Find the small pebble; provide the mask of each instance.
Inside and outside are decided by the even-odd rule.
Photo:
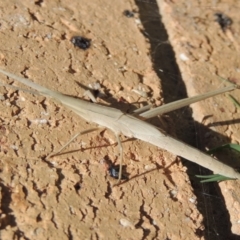
[[[134,13],[132,11],[128,10],[124,10],[123,15],[129,18],[130,18],[134,17]]]
[[[129,220],[125,219],[120,219],[120,224],[124,227],[129,227],[133,229],[135,227],[133,225]]]

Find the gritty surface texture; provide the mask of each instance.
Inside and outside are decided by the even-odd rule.
[[[186,85],[187,91],[190,96],[194,95],[215,89],[224,85],[218,76],[225,78],[235,83],[240,84],[240,37],[239,39],[240,30],[239,26],[240,18],[239,13],[240,5],[239,1],[173,1],[159,0],[159,9],[162,15],[163,22],[168,32],[169,39],[174,49],[176,55],[176,59]],[[239,109],[233,104],[228,96],[230,94],[225,94],[193,105],[193,115],[196,120],[201,123],[198,132],[201,137],[197,145],[203,148],[207,147],[210,148],[231,142],[239,144],[240,140],[239,122],[240,116]],[[209,239],[239,239],[240,231],[240,193],[239,182],[235,181],[229,181],[219,184],[225,205],[229,215],[225,220],[230,222],[231,237],[228,235],[223,236],[208,232]],[[217,156],[224,161],[236,168],[239,168],[239,155],[236,155],[232,152],[221,151]],[[240,102],[239,90],[229,93]],[[217,205],[213,207],[220,216],[222,209]],[[222,217],[218,217],[214,221],[219,221]],[[203,119],[205,116],[209,116],[204,122]]]
[[[118,165],[118,149],[114,144],[116,140],[113,133],[101,130],[80,137],[70,144],[64,153],[47,160],[46,156],[56,151],[62,146],[76,133],[96,126],[83,120],[70,111],[51,99],[0,86],[0,238],[5,239],[174,239],[209,239],[213,240],[238,239],[240,234],[239,195],[240,183],[230,181],[219,184],[200,184],[193,175],[207,173],[198,167],[190,165],[167,152],[147,143],[122,137],[124,153],[124,173],[130,179],[117,187],[113,187],[116,180],[109,176],[103,158],[108,159]],[[159,0],[157,4],[154,0],[120,1],[94,0],[90,1],[16,1],[0,2],[0,43],[0,67],[16,74],[29,78],[46,87],[74,97],[83,97],[85,89],[99,81],[104,98],[98,100],[103,104],[118,108],[125,112],[129,112],[146,104],[158,105],[218,88],[224,85],[217,76],[224,77],[239,84],[239,8],[238,1],[230,1],[210,4],[206,1],[167,1]],[[161,119],[155,118],[150,122],[162,128],[171,134],[203,150],[228,142],[239,143],[239,111],[228,98],[228,93],[194,105],[193,109],[185,108],[169,114]],[[229,28],[221,29],[214,14],[221,12],[232,18],[233,23]],[[71,40],[75,35],[90,39],[90,47],[84,50],[74,46]],[[221,152],[217,157],[238,168],[236,160],[238,156],[230,152]],[[1,82],[27,88],[1,75]],[[230,94],[240,101],[238,90]],[[138,93],[145,93],[148,97],[143,97]],[[207,114],[211,116],[202,121]],[[162,24],[159,12],[162,16]]]
[[[112,187],[116,180],[109,177],[102,159],[107,156],[112,162],[117,162],[118,149],[113,144],[116,140],[111,132],[105,131],[91,133],[78,138],[60,155],[47,160],[46,156],[56,151],[77,132],[96,126],[83,120],[51,99],[1,86],[0,117],[0,165],[0,197],[1,201],[0,216],[1,225],[0,229],[1,239],[153,239],[204,239],[204,227],[202,215],[197,207],[197,201],[186,172],[181,162],[169,153],[151,145],[137,140],[128,140],[122,137],[124,152],[125,169],[130,180],[117,187]],[[147,102],[157,105],[163,104],[162,80],[153,63],[153,52],[152,45],[140,20],[144,15],[143,2],[121,1],[94,0],[90,1],[48,1],[16,1],[0,2],[0,15],[1,41],[0,56],[1,68],[33,80],[44,86],[71,96],[82,97],[84,92],[82,87],[99,81],[106,96],[101,102],[129,112]],[[91,40],[90,48],[83,50],[73,45],[70,39],[74,36],[82,36]],[[161,122],[174,135],[174,122],[169,118]],[[1,82],[24,88],[12,80],[1,75]],[[134,18],[129,18],[122,13],[127,9],[135,11]],[[132,90],[148,92],[147,100]],[[173,59],[159,61],[165,64],[172,63]],[[175,94],[165,92],[173,101]],[[155,119],[154,123],[160,125],[159,119]]]

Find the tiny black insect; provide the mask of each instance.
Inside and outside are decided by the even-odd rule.
[[[112,166],[108,169],[108,171],[110,176],[116,179],[118,179],[119,173],[119,169],[117,169]]]
[[[72,42],[74,46],[79,47],[81,49],[85,50],[89,48],[91,44],[91,40],[80,36],[75,36],[71,38],[71,42]]]
[[[220,13],[216,13],[214,14],[215,18],[215,22],[216,20],[219,24],[222,30],[224,31],[231,26],[232,22],[232,19],[225,15],[226,14]]]
[[[113,165],[109,167],[108,171],[109,175],[113,178],[118,179],[119,175],[119,165],[115,166],[114,167]],[[121,180],[125,180],[129,178],[128,177],[123,175],[121,176]]]
[[[118,179],[119,175],[120,166],[118,165],[114,165],[108,157],[109,156],[105,156],[101,161],[101,162],[103,165],[105,169],[108,173],[109,176],[115,179]],[[123,166],[123,170],[122,168],[124,174],[122,174],[121,179],[123,180],[127,180],[128,178],[128,174],[126,172],[126,166]]]
[[[124,10],[123,15],[129,18],[130,18],[134,17],[134,13],[128,10]]]

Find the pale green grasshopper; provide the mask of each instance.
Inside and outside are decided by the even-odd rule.
[[[212,157],[182,142],[177,140],[166,134],[161,132],[154,126],[142,120],[148,119],[161,114],[166,113],[210,97],[236,89],[239,86],[233,85],[193,97],[188,98],[171,103],[146,111],[135,116],[123,113],[120,110],[73,98],[44,87],[28,79],[20,77],[0,69],[0,72],[7,76],[12,78],[36,90],[41,95],[55,99],[87,121],[96,123],[100,126],[112,130],[116,137],[118,143],[120,154],[120,166],[118,182],[121,180],[123,151],[121,142],[119,136],[120,134],[132,138],[136,138],[152,144],[167,151],[196,163],[218,174],[235,179],[240,179],[240,173],[237,172],[232,168],[225,164],[220,162]],[[92,128],[94,129],[87,130],[76,135],[66,144],[58,152],[62,151],[72,140],[81,134],[82,134],[96,130],[99,128]],[[50,154],[50,158],[54,154]]]

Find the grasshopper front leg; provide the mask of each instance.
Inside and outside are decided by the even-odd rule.
[[[60,152],[62,152],[62,150],[66,148],[71,142],[75,140],[78,136],[86,134],[94,131],[99,130],[99,127],[95,128],[94,128],[83,131],[74,135],[68,142],[64,144],[65,145],[61,147],[56,153],[52,153],[47,156],[47,160],[48,159],[54,156],[59,155]]]

